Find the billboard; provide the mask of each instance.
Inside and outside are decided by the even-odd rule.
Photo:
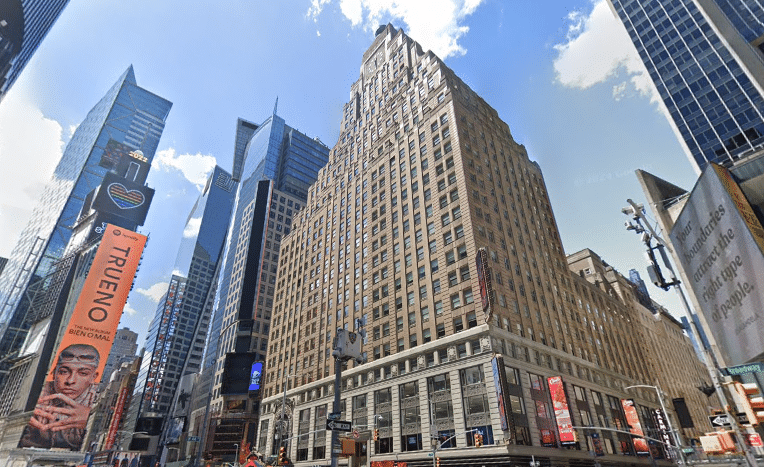
[[[629,425],[631,433],[640,437],[633,437],[632,438],[633,444],[638,455],[648,455],[650,452],[646,440],[640,436],[644,436],[644,435],[634,401],[631,399],[621,399],[622,405],[625,415],[627,424]]]
[[[114,408],[114,412],[109,427],[104,445],[102,450],[109,450],[113,447],[122,418],[129,395],[130,389],[128,386],[123,386],[120,390],[116,404]]]
[[[562,380],[560,376],[548,378],[548,382],[560,439],[561,444],[573,444],[577,442],[577,435],[575,430],[572,426],[572,420],[570,415],[567,397],[564,388]]]
[[[81,446],[90,409],[95,401],[98,384],[112,346],[117,328],[146,240],[146,236],[107,225],[66,329],[56,352],[32,417],[23,431],[18,448],[61,448],[77,451]]]
[[[709,164],[694,187],[670,234],[671,241],[697,302],[727,365],[743,364],[764,354],[764,317],[761,312],[764,307],[764,294],[759,290],[760,278],[764,276],[764,231],[739,187],[725,168],[715,164]]]
[[[495,388],[497,396],[501,428],[504,432],[510,430],[510,423],[508,419],[506,395],[506,377],[503,360],[504,359],[498,355],[493,357],[491,362]],[[513,429],[510,433],[514,431]]]
[[[260,379],[261,379],[263,363],[261,362],[256,362],[252,364],[250,375],[249,391],[254,391],[259,390],[260,386]]]
[[[490,269],[488,265],[488,255],[485,248],[479,248],[476,257],[476,265],[477,269],[480,292],[482,308],[485,313],[490,306],[490,301],[492,289]]]
[[[154,195],[154,190],[146,186],[128,180],[113,173],[107,173],[104,177],[103,181],[92,205],[93,209],[101,213],[108,213],[128,220],[138,225],[143,225],[150,205]]]

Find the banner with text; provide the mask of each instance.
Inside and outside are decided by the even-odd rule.
[[[562,380],[560,376],[548,377],[548,384],[549,388],[561,443],[564,444],[574,444],[577,440],[577,435],[575,430],[572,426],[572,421],[569,409],[568,401]]]
[[[709,164],[694,187],[670,234],[671,241],[706,321],[727,365],[737,365],[745,363],[764,353],[764,295],[760,289],[760,278],[764,277],[764,231],[747,200],[727,169],[715,164]]]
[[[135,274],[146,240],[145,236],[108,224],[98,247],[65,332],[58,348],[31,419],[25,428],[18,445],[21,448],[62,448],[76,451],[81,447],[90,410],[96,398],[97,390]]]

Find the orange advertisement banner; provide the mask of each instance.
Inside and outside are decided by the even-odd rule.
[[[647,442],[644,438],[640,438],[644,435],[634,401],[631,399],[623,399],[621,400],[627,423],[630,427],[630,432],[639,437],[632,437],[633,444],[638,455],[639,454],[649,454],[649,450]]]
[[[99,382],[114,340],[116,332],[147,238],[137,233],[111,225],[107,225],[64,334],[54,357],[33,415],[24,431],[17,447],[56,448],[80,450],[90,409],[95,402]]]

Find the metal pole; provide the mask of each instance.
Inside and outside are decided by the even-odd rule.
[[[656,392],[657,392],[662,411],[666,419],[669,430],[672,435],[677,446],[676,448],[678,452],[680,458],[683,464],[686,464],[686,460],[683,451],[682,447],[682,443],[677,432],[674,431],[670,416],[669,415],[664,404],[664,403],[660,388],[656,387]]]
[[[340,413],[341,384],[342,362],[341,358],[337,357],[335,359],[335,383],[334,392],[333,413]],[[331,467],[338,467],[338,456],[339,452],[337,451],[335,446],[339,441],[339,432],[336,430],[332,430],[331,439]]]
[[[736,434],[745,457],[748,467],[757,467],[757,462],[747,445],[747,438],[737,422],[736,416],[727,409],[729,405],[719,378],[720,373],[718,361],[712,350],[701,337],[700,325],[693,318],[690,306],[680,284],[676,284],[675,288],[680,297],[686,316],[694,330],[697,339],[703,347],[703,361],[708,371],[720,402],[731,425],[732,431]],[[641,221],[658,243],[673,253],[670,245],[657,235],[643,212],[643,207],[634,203],[631,199],[626,199],[633,210],[633,216]],[[671,280],[676,282],[676,275],[667,256],[664,251],[660,249],[661,256],[667,268],[671,274]]]

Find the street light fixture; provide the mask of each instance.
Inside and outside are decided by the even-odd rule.
[[[671,419],[665,407],[662,396],[663,392],[658,386],[646,385],[633,385],[623,388],[626,390],[636,388],[650,388],[656,391],[662,411],[666,419],[667,425],[676,445],[676,449],[680,459],[683,464],[686,464],[686,460],[682,448],[682,442],[677,431],[674,430],[672,424]]]
[[[296,377],[299,375],[289,374],[285,374],[284,377],[283,388],[284,386],[282,401],[282,405],[280,418],[279,429],[279,447],[284,447],[287,436],[285,436],[286,420],[285,411],[286,401],[286,397],[288,382],[288,378],[292,377]]]
[[[234,467],[237,467],[238,465],[239,453],[239,445],[238,443],[234,443],[235,448],[234,463]]]

